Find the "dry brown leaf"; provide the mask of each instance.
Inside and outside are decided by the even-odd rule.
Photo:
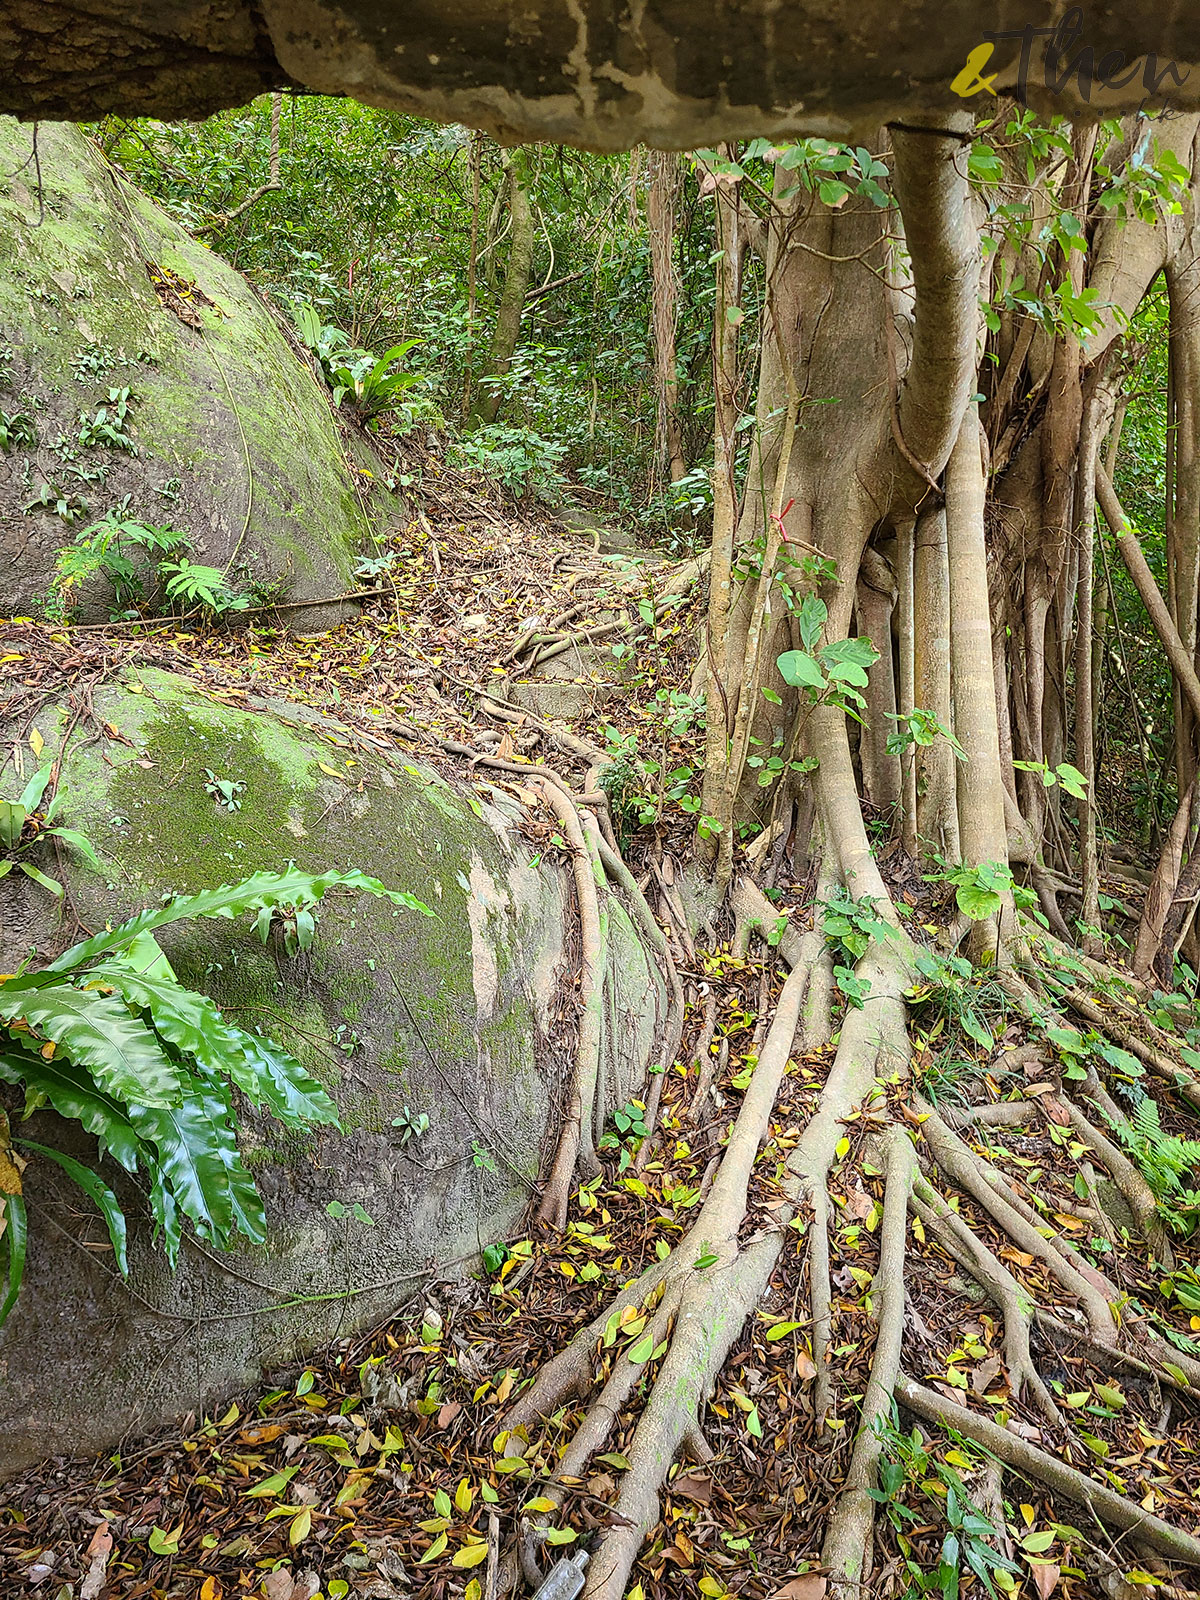
[[[1007,1425],[1008,1430],[1023,1438],[1035,1443],[1040,1442],[1043,1437],[1041,1430],[1011,1417]]]
[[[1040,1563],[1033,1566],[1032,1573],[1035,1586],[1041,1600],[1048,1600],[1058,1583],[1061,1569],[1058,1565],[1051,1563]]]
[[[9,1151],[0,1146],[0,1194],[17,1195],[22,1194],[22,1181],[19,1167]]]
[[[259,1444],[271,1442],[281,1437],[288,1431],[285,1424],[271,1423],[246,1428],[239,1431],[238,1438],[240,1442],[250,1444]]]
[[[1027,1267],[1032,1266],[1035,1260],[1035,1256],[1006,1245],[999,1252],[1001,1259],[1019,1265]]]
[[[850,1190],[847,1196],[846,1208],[857,1220],[863,1220],[870,1215],[874,1208],[874,1202],[859,1185]]]
[[[97,1600],[106,1584],[107,1564],[113,1548],[113,1540],[109,1530],[109,1523],[105,1520],[96,1527],[85,1553],[88,1563],[79,1591],[79,1600]]]
[[[445,1404],[440,1408],[437,1418],[437,1427],[443,1429],[448,1427],[463,1409],[462,1402],[452,1401]]]
[[[795,1353],[795,1370],[797,1378],[804,1382],[810,1381],[816,1376],[817,1368],[808,1352],[801,1347]]]
[[[957,1388],[935,1379],[930,1379],[931,1386],[946,1398],[952,1401],[957,1405],[965,1407],[965,1401],[961,1392]]]
[[[711,1502],[712,1486],[710,1479],[699,1474],[686,1474],[678,1477],[669,1484],[669,1492],[673,1495],[681,1496],[701,1505],[707,1505]]]
[[[493,1398],[496,1405],[503,1405],[511,1394],[515,1381],[515,1373],[511,1369],[506,1374],[497,1388]]]
[[[824,1600],[827,1591],[828,1581],[827,1576],[817,1573],[808,1573],[795,1578],[773,1592],[768,1600]]]
[[[1002,1363],[999,1355],[992,1355],[979,1364],[972,1373],[971,1384],[975,1393],[980,1395],[984,1394],[1000,1371]]]

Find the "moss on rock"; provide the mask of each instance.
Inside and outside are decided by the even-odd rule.
[[[274,315],[239,273],[189,235],[118,173],[81,129],[45,123],[37,130],[41,193],[29,165],[31,129],[0,117],[0,165],[10,176],[0,190],[0,361],[0,408],[30,416],[38,444],[0,455],[0,613],[26,610],[49,585],[56,553],[83,526],[128,497],[131,516],[172,525],[192,537],[196,559],[230,570],[233,579],[286,588],[295,599],[328,596],[350,589],[355,552],[367,544],[371,529],[356,488],[361,481],[372,490],[371,515],[384,511],[381,474],[368,479],[374,454],[365,438],[342,439],[323,387],[294,350]],[[131,436],[138,453],[79,444],[79,417],[105,404],[110,387],[132,390]],[[72,526],[48,510],[25,511],[43,484],[57,484],[77,502]],[[183,294],[159,296],[149,266],[170,270]],[[106,468],[105,481],[74,476]],[[103,615],[107,597],[97,592],[93,601]]]
[[[147,669],[97,690],[94,708],[117,737],[90,741],[78,734],[65,756],[63,821],[92,838],[104,870],[72,865],[69,884],[82,921],[97,927],[160,899],[285,866],[359,868],[428,902],[431,918],[364,896],[327,896],[312,951],[295,958],[257,940],[248,919],[171,925],[161,939],[181,978],[213,996],[242,1026],[262,1029],[296,1054],[336,1097],[343,1128],[296,1135],[247,1110],[239,1135],[268,1209],[269,1239],[226,1262],[185,1247],[178,1275],[170,1275],[144,1221],[131,1230],[132,1297],[95,1253],[72,1245],[97,1233],[45,1161],[28,1167],[34,1240],[25,1292],[0,1337],[0,1458],[10,1470],[47,1451],[88,1449],[230,1393],[270,1365],[383,1314],[422,1281],[512,1227],[523,1211],[553,1127],[570,1040],[553,1041],[564,962],[564,882],[548,863],[531,866],[512,802],[459,789],[409,754],[373,748],[345,726],[288,702],[233,708],[176,675]],[[632,1083],[649,1057],[663,987],[616,902],[612,920],[613,1082]],[[16,873],[0,884],[0,968],[61,943],[47,895]],[[80,1131],[38,1111],[32,1136],[95,1159]],[[414,1142],[395,1124],[405,1111],[429,1116],[429,1132]],[[372,1223],[327,1213],[332,1200],[362,1206]],[[53,750],[64,726],[49,709],[38,724]],[[208,774],[239,785],[230,808]],[[138,1212],[139,1198],[107,1163],[106,1172]]]

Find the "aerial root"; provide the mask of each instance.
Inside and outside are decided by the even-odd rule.
[[[1043,1484],[1051,1492],[1086,1508],[1100,1521],[1134,1537],[1140,1543],[1166,1559],[1200,1568],[1200,1540],[1170,1525],[1125,1496],[963,1405],[945,1399],[900,1373],[895,1384],[896,1400],[927,1423],[953,1430],[980,1445],[1012,1469]]]
[[[997,1257],[924,1178],[916,1178],[910,1204],[925,1226],[936,1235],[952,1258],[983,1288],[1004,1317],[1005,1359],[1011,1391],[1018,1396],[1027,1388],[1047,1421],[1058,1428],[1065,1425],[1061,1413],[1036,1369],[1029,1346],[1034,1309],[1023,1288]]]
[[[885,1184],[879,1263],[872,1292],[877,1311],[878,1328],[870,1376],[861,1411],[859,1427],[846,1477],[831,1517],[822,1550],[822,1563],[830,1571],[832,1592],[836,1595],[850,1585],[857,1591],[874,1527],[875,1503],[869,1493],[875,1486],[881,1440],[875,1424],[889,1415],[900,1362],[905,1300],[904,1273],[908,1205],[917,1169],[912,1142],[903,1127],[893,1124],[886,1134],[884,1160]]]

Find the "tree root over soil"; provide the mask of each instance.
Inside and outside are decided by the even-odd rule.
[[[1088,1572],[1089,1546],[1111,1563],[1104,1528],[1169,1564],[1200,1567],[1185,1453],[1200,1448],[1192,1395],[1200,1388],[1200,1353],[1190,1339],[1189,1301],[1169,1298],[1173,1252],[1154,1193],[1128,1150],[1122,1081],[1094,1054],[1085,1082],[1067,1085],[1038,1026],[1060,1005],[1140,1062],[1162,1093],[1164,1125],[1184,1134],[1200,1088],[1167,1035],[1139,1011],[1135,986],[1053,944],[1013,964],[1005,1061],[1025,1061],[1030,1097],[949,1108],[934,1100],[924,1053],[914,1057],[907,1023],[915,950],[902,930],[871,945],[856,969],[861,1001],[842,1013],[833,1062],[822,1084],[810,1064],[831,1035],[833,978],[827,942],[818,926],[802,931],[746,880],[734,885],[729,904],[738,925],[729,957],[688,950],[689,963],[735,962],[757,931],[791,970],[739,1061],[714,990],[707,998],[701,1047],[682,1053],[707,1069],[679,1087],[685,996],[666,938],[635,879],[583,803],[548,771],[489,757],[541,792],[568,849],[581,930],[580,1025],[561,1139],[539,1213],[548,1240],[533,1247],[572,1272],[572,1198],[604,1176],[654,1194],[661,1218],[672,1145],[690,1141],[698,1155],[692,1219],[663,1258],[622,1245],[633,1280],[610,1274],[610,1294],[516,1396],[534,1353],[507,1353],[497,1314],[490,1362],[457,1345],[466,1388],[403,1426],[413,1455],[432,1419],[491,1388],[491,1414],[472,1423],[476,1437],[500,1442],[474,1475],[501,1493],[513,1461],[537,1489],[486,1513],[486,1593],[500,1596],[543,1571],[547,1510],[576,1535],[593,1532],[586,1600],[620,1600],[631,1578],[693,1560],[698,1542],[679,1535],[678,1454],[701,1466],[704,1485],[729,1483],[748,1464],[769,1473],[767,1440],[797,1437],[792,1480],[757,1489],[755,1517],[775,1517],[781,1559],[822,1573],[831,1592],[856,1600],[863,1584],[902,1572],[894,1524],[879,1515],[880,1461],[894,1464],[897,1406],[930,1428],[982,1446],[971,1492],[996,1510],[1000,1470],[1046,1488],[1054,1527],[1064,1522],[1057,1499],[1085,1506],[1092,1520],[1068,1552]],[[611,1096],[603,1077],[605,905],[610,887],[620,894],[665,976],[668,993],[645,1120],[656,1133],[615,1175],[596,1148]],[[1126,1202],[1140,1241],[1111,1228],[1100,1252],[1088,1246],[1072,1180],[1085,1155]],[[762,1343],[756,1313],[801,1335],[779,1399],[762,1385],[769,1358],[790,1347]],[[537,1313],[514,1293],[517,1274],[492,1286],[506,1326]],[[412,1518],[412,1570],[439,1571],[419,1518]],[[1021,1530],[994,1526],[994,1548],[1020,1547]],[[596,1458],[616,1452],[620,1481],[596,1471]],[[986,1093],[988,1059],[976,1056],[973,1092]],[[757,1419],[746,1449],[735,1436],[741,1414]],[[828,899],[834,851],[815,895]],[[729,1369],[740,1360],[742,1383],[730,1389]],[[1164,1394],[1176,1410],[1166,1435]],[[445,1464],[441,1443],[426,1458]]]
[[[572,1184],[577,1173],[585,1179],[597,1176],[600,1170],[595,1147],[616,1100],[603,1080],[608,921],[603,895],[609,884],[625,894],[634,917],[669,989],[669,1009],[660,1033],[658,1058],[650,1067],[652,1086],[646,1108],[645,1126],[652,1133],[664,1074],[678,1053],[684,1022],[684,996],[669,945],[640,888],[615,846],[607,841],[595,816],[581,810],[566,787],[543,769],[534,780],[560,826],[570,854],[581,931],[580,1024],[562,1129],[536,1219],[561,1231],[565,1226]]]
[[[1106,1384],[1111,1419],[1127,1404],[1109,1375],[1123,1372],[1150,1397],[1200,1386],[1200,1364],[1157,1313],[1143,1309],[1154,1293],[1154,1262],[1168,1270],[1174,1259],[1153,1191],[1117,1139],[1130,1126],[1093,1066],[1083,1091],[1108,1131],[1066,1093],[1038,1050],[1027,1051],[1044,1082],[1038,1100],[963,1108],[959,1131],[912,1086],[905,995],[914,982],[913,948],[901,932],[873,944],[857,969],[863,999],[844,1014],[833,1064],[816,1105],[777,1171],[767,1212],[746,1232],[756,1162],[798,1045],[814,1046],[812,992],[822,981],[823,939],[787,928],[777,942],[791,968],[707,1197],[680,1243],[610,1299],[540,1371],[503,1420],[510,1437],[529,1437],[593,1393],[561,1454],[547,1496],[561,1507],[615,1433],[626,1436],[624,1476],[591,1552],[586,1600],[621,1600],[647,1537],[659,1524],[676,1454],[708,1455],[700,1430],[706,1401],[774,1276],[786,1240],[798,1225],[806,1248],[809,1327],[813,1429],[842,1464],[840,1485],[826,1509],[819,1568],[831,1593],[856,1594],[870,1574],[877,1539],[878,1467],[898,1403],[925,1422],[990,1451],[992,1472],[1012,1470],[1087,1508],[1096,1526],[1084,1543],[1111,1528],[1164,1561],[1200,1567],[1200,1540],[1151,1509],[1164,1498],[1152,1488],[1138,1504],[1110,1471],[1104,1483],[1073,1463],[1110,1455],[1110,1443],[1078,1427],[1078,1406]],[[1114,1253],[1110,1276],[1080,1247],[1074,1189],[1048,1200],[1003,1164],[1008,1151],[979,1142],[1014,1137],[1033,1145],[1055,1135],[1089,1163],[1086,1194],[1095,1197],[1094,1161],[1125,1200],[1148,1249],[1150,1277],[1138,1277],[1117,1228],[1100,1240]],[[929,1360],[926,1326],[913,1351],[910,1278],[928,1273],[935,1249],[962,1271],[955,1292],[989,1301],[999,1314],[998,1343],[969,1396],[953,1353],[931,1390],[904,1375],[908,1363]],[[830,1177],[846,1156],[853,1125],[864,1133],[859,1194],[872,1173],[882,1173],[883,1195],[870,1208],[879,1253],[874,1274],[855,1272],[875,1335],[869,1373],[853,1375],[860,1405],[847,1458],[838,1356],[845,1348],[847,1229]],[[745,949],[745,931],[771,932],[777,915],[753,885],[742,883],[731,896],[738,923],[733,952]],[[1157,1056],[1160,1075],[1182,1091],[1189,1074],[1139,1033],[1128,1010],[1113,1018],[1124,1048]],[[1032,1028],[1036,996],[1013,979],[1025,1026]],[[1093,1004],[1088,1020],[1100,1029],[1112,1013]],[[616,1336],[631,1325],[640,1337],[632,1350]],[[998,1551],[1011,1535],[985,1521]],[[714,1017],[709,1008],[702,1054],[708,1060]],[[1006,1428],[979,1411],[984,1402],[1010,1422]]]
[[[561,1463],[558,1476],[577,1477],[600,1448],[641,1375],[640,1365],[661,1361],[627,1454],[629,1462],[615,1506],[615,1524],[602,1537],[589,1567],[588,1594],[595,1600],[619,1600],[646,1534],[659,1519],[659,1494],[678,1449],[697,1430],[699,1411],[749,1313],[759,1303],[783,1246],[786,1228],[800,1205],[825,1206],[824,1182],[836,1154],[843,1121],[867,1098],[877,1073],[888,1075],[904,1065],[906,1039],[901,995],[905,966],[887,950],[867,963],[873,1005],[850,1013],[844,1022],[835,1063],[820,1103],[787,1162],[773,1225],[740,1243],[738,1233],[746,1214],[749,1181],[791,1054],[809,985],[820,965],[795,965],[784,987],[711,1190],[681,1244],[618,1295],[548,1364],[505,1420],[509,1430],[527,1429],[593,1385],[597,1354],[630,1310],[648,1319],[637,1361],[617,1359]],[[874,1466],[868,1443],[853,1469],[855,1483],[830,1527],[829,1544],[836,1553],[854,1546]],[[911,1145],[903,1157],[894,1138],[889,1142],[889,1167],[905,1174],[894,1193],[907,1192]],[[896,1253],[896,1205],[902,1220],[906,1202],[894,1195],[886,1235]],[[877,1411],[886,1405],[891,1390],[881,1381],[873,1402]],[[822,1341],[813,1339],[818,1369],[826,1364]],[[892,1296],[895,1318],[902,1317],[903,1297]],[[898,1356],[897,1319],[890,1333]]]
[[[491,1279],[431,1292],[439,1316],[387,1323],[372,1340],[335,1345],[300,1399],[294,1375],[194,1431],[183,1450],[177,1435],[114,1462],[52,1464],[4,1496],[17,1520],[0,1528],[0,1579],[24,1590],[31,1551],[54,1546],[64,1581],[81,1565],[97,1517],[111,1515],[131,1595],[215,1575],[225,1596],[242,1591],[241,1570],[275,1561],[339,1576],[343,1557],[401,1564],[412,1600],[456,1600],[477,1568],[482,1600],[537,1582],[558,1555],[590,1542],[589,1593],[611,1600],[637,1582],[650,1600],[717,1591],[764,1600],[805,1570],[811,1591],[858,1600],[863,1586],[900,1600],[911,1571],[936,1572],[945,1533],[946,1499],[926,1492],[935,1464],[894,1487],[916,1422],[931,1462],[957,1472],[985,1531],[976,1547],[1017,1563],[1024,1597],[1040,1582],[1029,1556],[1061,1568],[1063,1600],[1114,1600],[1121,1572],[1140,1568],[1178,1595],[1196,1593],[1200,1551],[1192,1483],[1200,1440],[1195,1357],[1187,1352],[1191,1312],[1164,1297],[1149,1245],[1124,1234],[1098,1253],[1075,1222],[1077,1149],[1121,1191],[1118,1082],[1061,1085],[1026,1018],[1010,1011],[998,1083],[1003,1059],[1027,1060],[1029,1098],[959,1106],[953,1131],[923,1045],[910,1051],[907,1015],[911,949],[901,935],[869,950],[857,974],[872,987],[841,1017],[836,1049],[816,1049],[806,1019],[824,966],[795,915],[773,950],[794,964],[781,989],[768,949],[750,963],[725,948],[700,954],[712,1004],[694,1002],[685,1047],[665,1076],[659,1134],[644,1165],[600,1149],[601,1179],[572,1183],[567,1229],[529,1239]],[[694,1121],[691,1110],[701,1029],[725,1059]],[[136,1529],[184,1526],[179,1556],[157,1557]],[[777,913],[745,884],[732,897],[769,934]],[[260,1501],[245,1493],[290,1466],[299,1472],[288,1492]],[[579,859],[620,877],[581,821]],[[307,1505],[314,1530],[293,1547],[288,1528]],[[713,1122],[721,1159],[703,1196]],[[1185,1113],[1163,1101],[1164,1125],[1183,1129]],[[987,1061],[978,1059],[971,1090],[986,1095]],[[984,1115],[992,1106],[1012,1106],[1020,1122]],[[546,1361],[560,1327],[578,1330]],[[1097,1294],[1110,1322],[1093,1327]]]

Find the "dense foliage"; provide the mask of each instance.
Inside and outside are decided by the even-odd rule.
[[[1125,1393],[1095,1385],[1101,1414],[1058,1358],[1111,1378],[1113,1361],[1186,1390],[1200,1383],[1194,1284],[1174,1256],[1200,1212],[1190,1116],[1199,1105],[1200,829],[1196,631],[1200,592],[1200,426],[1181,362],[1200,372],[1200,343],[1181,313],[1200,288],[1200,159],[1194,129],[1148,114],[1079,128],[997,99],[968,135],[959,121],[889,124],[867,147],[814,138],[612,159],[517,147],[345,105],[274,99],[199,129],[110,123],[100,136],[146,187],[228,254],[288,313],[346,420],[474,466],[521,496],[596,502],[663,537],[711,535],[687,582],[708,594],[687,691],[655,686],[660,755],[624,727],[535,728],[454,669],[498,675],[581,647],[647,653],[675,626],[650,570],[620,591],[581,597],[493,632],[487,665],[444,627],[436,665],[505,733],[468,726],[441,747],[519,776],[540,739],[547,764],[566,748],[605,797],[539,773],[522,803],[552,812],[550,843],[570,859],[580,941],[573,1057],[556,1148],[536,1216],[549,1236],[588,1238],[609,1151],[630,1194],[666,1201],[665,1165],[704,1149],[708,1174],[634,1280],[588,1261],[573,1334],[503,1412],[503,1452],[516,1437],[555,1459],[530,1510],[573,1517],[563,1492],[596,1458],[621,1467],[594,1497],[613,1512],[593,1546],[588,1600],[621,1600],[647,1538],[659,1539],[670,1465],[682,1447],[713,1467],[697,1423],[755,1308],[792,1306],[784,1334],[806,1330],[804,1427],[824,1485],[823,1531],[788,1534],[836,1588],[862,1584],[876,1539],[903,1594],[957,1594],[964,1564],[986,1588],[1016,1592],[1017,1557],[994,1546],[1013,1518],[996,1481],[986,1513],[898,1420],[900,1406],[1178,1559],[1200,1566],[1200,1541],[1142,1513],[1158,1501],[1105,1469],[1112,1493],[1074,1463],[1116,1448],[1077,1424],[1127,1426]],[[283,1116],[326,1117],[318,1092],[278,1065],[243,1077],[204,1040],[157,962],[112,961],[105,936],[0,989],[28,1087],[64,1052],[114,1101],[144,1081],[150,1114],[216,1096],[226,1077]],[[644,1098],[626,1098],[603,1054],[613,1015],[607,889],[624,894],[672,981],[666,1044]],[[672,944],[705,979],[745,962],[755,930],[791,967],[780,988],[764,963],[752,1046],[735,1061],[711,999],[694,1057],[681,1048],[688,1012]],[[147,1135],[151,1181],[215,1243],[261,1226],[245,1190],[232,1185],[220,1218],[175,1191],[166,1145]],[[734,928],[698,951],[676,883],[675,860],[697,856]],[[932,1271],[937,1312],[984,1367],[970,1385],[910,1297]],[[423,1523],[422,1566],[449,1549],[450,1501]],[[133,1064],[126,1077],[85,1026],[98,1005]],[[1077,1535],[1058,1524],[1019,1538],[1024,1562]],[[761,1440],[765,1388],[746,1369],[745,1431]],[[9,1201],[10,1280],[19,1280],[24,1235],[19,1200]],[[1016,1158],[988,1132],[1012,1127],[1039,1152]],[[312,933],[298,901],[285,913],[284,944]],[[375,570],[424,563],[416,538]],[[1109,892],[1124,882],[1148,889],[1134,914]],[[155,924],[140,918],[112,937],[129,948]],[[493,1246],[483,1264],[500,1279],[516,1256]],[[911,1504],[937,1477],[938,1518]],[[580,1529],[536,1527],[548,1545],[575,1541]],[[767,1180],[774,1223],[752,1227]],[[452,1565],[489,1558],[472,1535]],[[174,1211],[151,1195],[169,1249]],[[617,1429],[621,1456],[595,1454]],[[226,805],[235,786],[207,774]]]
[[[345,102],[306,97],[287,102],[280,124],[280,187],[231,220],[224,219],[263,182],[270,160],[270,98],[194,125],[112,121],[97,130],[103,146],[147,191],[293,313],[309,305],[353,345],[379,352],[416,338],[412,361],[425,380],[409,397],[405,419],[462,424],[481,370],[502,290],[509,240],[504,152],[483,136]],[[517,355],[506,379],[501,417],[485,441],[532,473],[543,490],[559,496],[565,479],[589,499],[643,512],[653,489],[654,412],[648,315],[649,261],[644,211],[645,163],[638,156],[596,157],[549,147],[532,152],[530,189],[535,228],[533,267]],[[712,295],[708,222],[691,186],[676,242],[681,282],[678,364],[692,462],[708,453],[708,318]],[[470,287],[473,228],[476,242],[475,306]],[[473,197],[473,164],[478,161],[479,203]]]

